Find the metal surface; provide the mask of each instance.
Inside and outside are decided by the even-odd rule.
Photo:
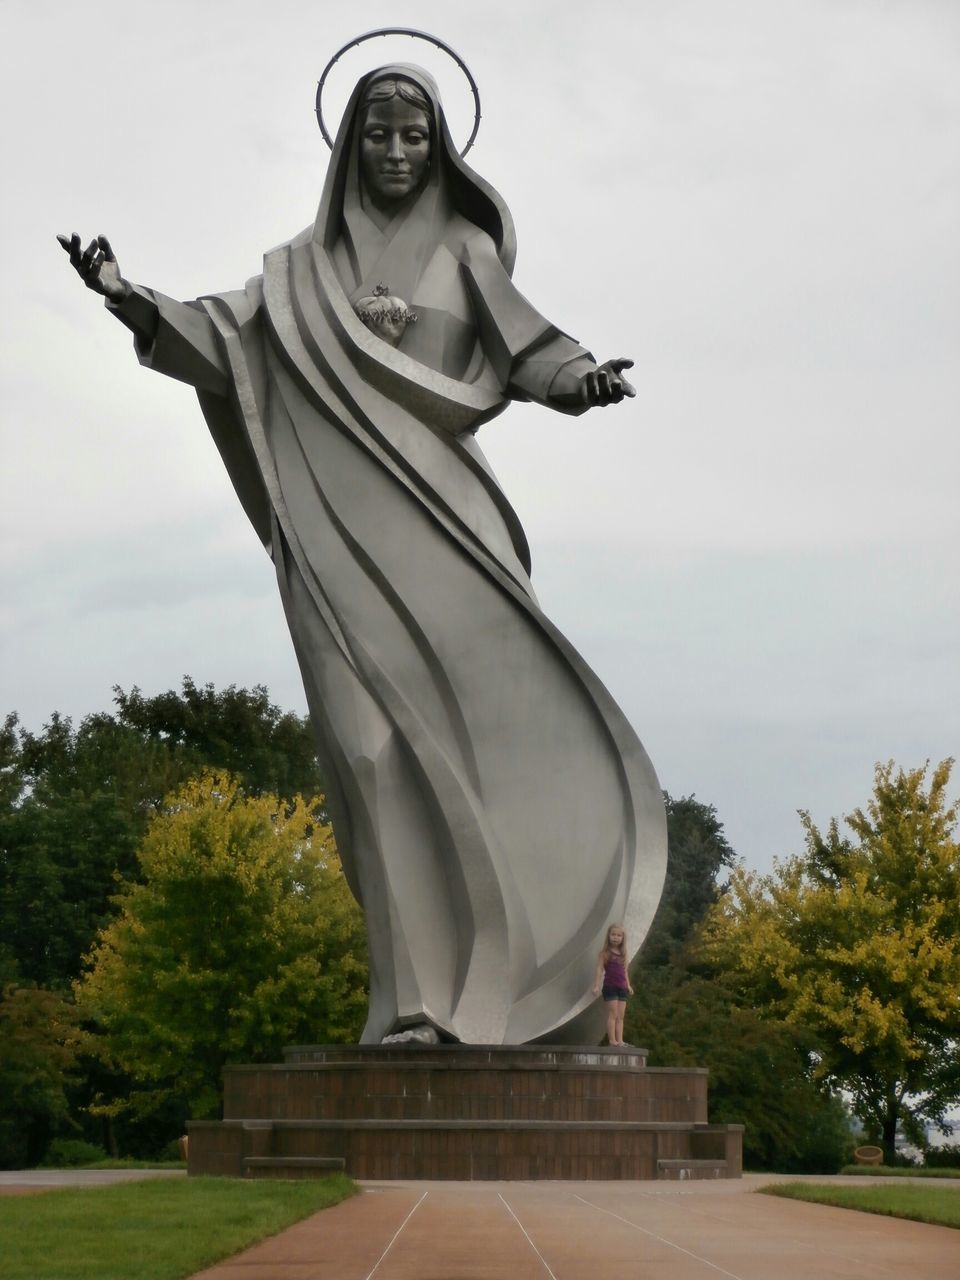
[[[426,74],[404,64],[381,68],[359,81],[340,125],[315,225],[265,256],[263,273],[241,290],[186,304],[124,281],[108,241],[60,238],[75,270],[132,332],[142,364],[191,384],[247,514],[272,558],[318,741],[330,811],[347,881],[365,910],[372,986],[364,1043],[427,1026],[446,1039],[475,1044],[598,1043],[605,1012],[591,992],[597,955],[611,921],[623,921],[633,955],[654,917],[666,869],[666,832],[660,784],[635,732],[588,665],[541,612],[532,588],[524,531],[478,447],[475,431],[516,397],[574,414],[632,396],[623,358],[602,364],[537,313],[511,282],[515,240],[510,212],[496,191],[464,165],[450,139],[434,84]],[[381,284],[420,317],[397,333],[363,323],[354,310]],[[373,127],[376,163],[417,178],[390,209],[390,183],[356,143]],[[405,107],[375,116],[363,104],[369,85],[394,80],[393,100],[413,86]],[[405,147],[423,149],[425,111],[409,102],[421,101],[432,118],[428,164],[408,171]],[[371,173],[382,189],[376,202],[365,185]]]
[[[464,59],[444,41],[422,30],[405,27],[388,27],[373,30],[359,35],[340,48],[328,62],[319,80],[316,98],[316,112],[321,133],[331,151],[335,143],[327,128],[322,111],[322,97],[325,84],[330,72],[342,56],[351,49],[375,37],[385,37],[391,35],[400,35],[429,42],[452,58],[465,75],[473,97],[475,110],[473,129],[466,144],[459,153],[462,159],[470,150],[478,133],[481,117],[481,106],[478,86]]]

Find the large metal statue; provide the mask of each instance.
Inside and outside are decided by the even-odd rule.
[[[645,936],[660,896],[667,853],[658,781],[639,740],[598,679],[540,610],[531,586],[525,535],[476,442],[476,429],[518,398],[574,414],[633,395],[622,358],[602,364],[536,312],[510,281],[516,249],[512,219],[500,195],[466,165],[451,141],[434,80],[415,65],[380,66],[358,82],[338,130],[315,224],[264,256],[263,272],[243,289],[184,303],[126,281],[104,236],[82,250],[79,236],[59,237],[80,277],[133,332],[140,363],[192,384],[244,508],[273,559],[319,745],[334,829],[348,881],[366,913],[371,985],[365,1044],[393,1036],[493,1044],[598,1042],[604,1016],[591,991],[597,953],[612,919],[623,922],[633,952]]]

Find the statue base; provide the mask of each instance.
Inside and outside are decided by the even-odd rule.
[[[315,1177],[340,1169],[359,1179],[498,1180],[555,1180],[736,1178],[742,1173],[742,1126],[707,1123],[707,1071],[702,1068],[648,1068],[645,1049],[540,1046],[494,1047],[441,1044],[433,1046],[402,1045],[290,1047],[283,1064],[226,1067],[223,1121],[190,1121],[188,1174],[242,1177]]]

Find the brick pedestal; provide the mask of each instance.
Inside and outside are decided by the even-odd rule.
[[[740,1177],[743,1126],[718,1126],[707,1123],[707,1072],[696,1068],[649,1068],[643,1049],[541,1047],[442,1046],[329,1046],[289,1048],[281,1065],[229,1067],[225,1070],[224,1121],[189,1123],[189,1171],[191,1175],[314,1177],[338,1166],[360,1179],[627,1179]]]

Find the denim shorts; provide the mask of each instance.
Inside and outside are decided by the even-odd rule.
[[[627,988],[615,987],[604,985],[602,989],[602,998],[606,1001],[626,1001],[629,995]]]

